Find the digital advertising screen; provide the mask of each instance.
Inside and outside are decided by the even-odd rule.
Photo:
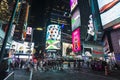
[[[92,52],[91,48],[84,48],[85,55],[88,56],[92,56]]]
[[[72,30],[73,31],[74,30],[81,25],[80,14],[79,8],[77,8],[73,14],[71,18]]]
[[[103,26],[104,29],[115,25],[116,24],[120,22],[120,10],[119,12],[120,4],[120,0],[97,0],[98,2],[99,10],[102,24],[104,27]]]
[[[47,50],[52,49],[60,49],[61,47],[61,42],[60,44],[61,38],[61,26],[60,26],[56,24],[52,24],[47,27],[46,40],[46,48]]]
[[[63,42],[62,45],[63,45],[62,50],[62,56],[65,56],[70,55],[71,51],[69,50],[72,50],[72,44]]]
[[[26,34],[31,35],[32,33],[32,27],[27,27],[27,29]]]
[[[120,54],[115,54],[115,58],[117,62],[120,62]]]
[[[103,44],[104,48],[103,49],[105,54],[108,54],[110,51],[110,45],[109,47],[108,37],[105,35]]]
[[[72,46],[73,44],[72,48],[73,52],[77,52],[81,50],[81,46],[80,37],[80,28],[78,28],[72,32]]]
[[[71,11],[75,8],[78,3],[78,0],[70,0],[70,5]]]
[[[34,45],[34,43],[26,42],[22,43],[14,41],[12,41],[12,45],[15,45],[10,48],[13,49],[17,52],[23,51],[23,54],[25,54],[29,52],[30,49],[32,51],[31,54],[33,53]]]

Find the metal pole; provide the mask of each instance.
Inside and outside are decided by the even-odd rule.
[[[35,28],[33,28],[31,34],[31,44],[33,40],[33,35]]]
[[[83,53],[85,57],[86,56],[85,53],[85,48],[84,50],[85,46],[84,44],[86,43],[83,41],[83,48],[82,55]]]
[[[29,53],[29,56],[28,61],[30,61],[30,57],[32,52],[32,48],[31,50],[32,46],[33,37],[34,29],[36,28],[33,28],[31,32],[31,36],[30,45],[30,49],[31,53]]]
[[[8,37],[11,35],[9,35],[11,31],[13,22],[16,12],[16,11],[18,4],[19,0],[16,0],[16,2],[11,16],[8,26],[8,28],[5,35],[1,49],[0,54],[0,64],[2,60],[5,53],[5,49],[8,39]]]

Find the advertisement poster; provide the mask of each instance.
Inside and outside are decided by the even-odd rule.
[[[55,24],[52,24],[47,27],[46,41],[46,49],[60,49],[61,47],[60,43],[61,39],[61,27],[60,26]]]
[[[31,55],[33,53],[34,45],[34,43],[31,44],[30,42],[26,42],[22,43],[14,41],[12,41],[12,45],[11,49],[14,49],[16,52],[17,53],[27,54],[29,51],[30,50],[32,51]]]
[[[105,54],[107,54],[111,51],[110,50],[109,44],[107,36],[105,36],[103,46],[105,47],[103,49]]]
[[[72,20],[71,19],[72,27],[72,32],[74,30],[81,25],[80,14],[80,12],[78,8],[77,8],[73,14],[71,18]]]
[[[62,45],[63,45],[62,50],[62,56],[66,56],[71,54],[70,53],[72,52],[72,44],[63,42]]]
[[[78,27],[76,30],[72,32],[72,41],[73,49],[72,47],[73,51],[73,52],[77,52],[81,50],[81,46],[80,37],[80,29]]]
[[[120,0],[97,0],[98,2],[99,10],[102,23],[102,24],[104,27],[104,29],[115,25],[116,23],[117,25],[120,21],[120,10],[119,12],[120,4]]]
[[[90,56],[88,57],[92,56],[92,53],[91,48],[84,48],[84,52],[85,56]]]
[[[71,13],[72,11],[76,6],[78,4],[78,0],[70,0],[70,3]]]
[[[31,35],[32,33],[32,27],[27,27],[27,29],[26,34]]]

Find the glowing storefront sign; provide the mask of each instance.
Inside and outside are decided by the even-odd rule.
[[[78,1],[76,0],[70,0],[70,5],[71,11],[75,8],[78,3]]]
[[[73,44],[72,50],[75,52],[77,52],[81,50],[80,44],[81,46],[80,37],[80,29],[79,28],[77,29],[76,30],[72,32],[72,46]]]

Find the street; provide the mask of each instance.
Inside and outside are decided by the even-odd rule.
[[[96,73],[96,74],[93,72],[89,72],[91,71],[84,69],[86,70],[79,70],[81,71],[75,70],[71,70],[57,71],[47,71],[45,72],[41,71],[37,70],[39,71],[34,71],[33,76],[33,78],[31,79],[36,80],[120,80],[116,78],[116,79],[109,76],[104,76],[104,74],[101,75],[101,73]]]

